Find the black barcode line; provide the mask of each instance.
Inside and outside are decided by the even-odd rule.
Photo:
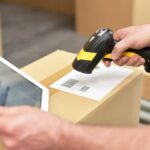
[[[69,79],[63,83],[62,86],[69,88],[73,88],[72,87],[79,82],[79,80],[71,79]]]
[[[80,90],[81,92],[85,92],[89,90],[91,88],[88,86],[83,86]]]

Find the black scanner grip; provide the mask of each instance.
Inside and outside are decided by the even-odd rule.
[[[145,47],[147,48],[139,49],[140,50],[130,49],[126,51],[129,52],[133,52],[139,55],[143,58],[145,59],[145,63],[144,64],[145,70],[146,72],[150,72],[150,47]]]

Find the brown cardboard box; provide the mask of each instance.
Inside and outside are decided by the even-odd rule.
[[[137,70],[133,70],[135,71],[123,82],[116,88],[105,97],[104,97],[102,101],[96,101],[75,95],[60,91],[52,89],[50,89],[49,111],[67,120],[71,121],[75,123],[79,123],[99,125],[107,125],[130,126],[134,126],[138,125],[139,121],[139,115],[141,92],[141,71]],[[21,69],[28,74],[36,80],[40,82],[44,85],[47,86],[57,80],[71,70],[71,64],[74,59],[76,55],[74,54],[63,51],[57,51],[32,63]],[[0,150],[6,149],[0,146]]]
[[[74,15],[74,0],[4,0],[2,1],[17,3],[15,4],[19,4],[30,7],[35,8],[51,11],[52,11],[65,14],[70,15]]]
[[[141,96],[143,100],[145,100],[150,101],[150,94],[149,90],[150,84],[150,73],[146,72],[144,68],[144,66],[141,66],[137,68],[141,71],[142,71],[142,89]]]
[[[81,0],[76,0],[76,11],[75,9],[76,17],[76,26],[77,32],[78,32],[85,35],[89,35],[91,34],[99,28],[104,28],[108,27],[114,30],[115,30],[124,26],[127,26],[132,24],[132,5],[133,7],[132,1],[134,0],[117,0],[113,1],[107,0]]]
[[[149,18],[150,14],[150,8],[149,10],[150,2],[149,0],[134,0],[133,3],[134,1],[133,6],[134,6],[133,9],[133,13],[132,17],[133,15],[132,19],[133,17],[132,23],[133,25],[137,25],[141,24],[150,23],[150,16]]]
[[[150,84],[150,73],[145,72],[144,67],[143,69],[143,65],[142,67],[137,68],[142,71],[142,97],[145,101],[146,100],[150,101],[150,94],[149,90]]]
[[[139,113],[141,93],[141,72],[138,70],[134,70],[134,72],[123,82],[116,88],[100,101],[94,101],[90,99],[60,91],[54,89],[50,89],[50,103],[49,111],[54,113],[67,120],[72,121],[76,123],[99,124],[104,125],[137,125],[139,121]],[[57,51],[27,66],[22,69],[35,79],[40,82],[47,86],[57,80],[71,70],[72,70],[71,65],[72,62],[75,57],[75,54],[70,53],[62,51]]]
[[[120,28],[122,28],[126,26],[133,25],[148,23],[150,22],[150,16],[149,18],[150,13],[149,4],[150,6],[150,1],[148,0],[116,0],[112,1],[108,0],[76,0],[76,11],[75,9],[76,17],[76,26],[77,32],[78,32],[85,35],[89,35],[99,28],[108,27],[114,30],[114,31]]]

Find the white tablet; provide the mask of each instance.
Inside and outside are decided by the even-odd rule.
[[[5,58],[0,57],[0,105],[3,106],[15,106],[26,105],[40,108],[41,110],[48,111],[48,104],[49,94],[48,89],[41,85],[41,84],[34,80],[29,76],[13,65],[4,59]]]

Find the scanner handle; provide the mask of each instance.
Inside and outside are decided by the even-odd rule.
[[[138,55],[145,59],[145,65],[144,63],[145,70],[146,72],[150,72],[150,47],[146,47],[148,48],[138,49],[140,50],[130,49],[126,50],[128,51],[123,52],[122,56],[132,57]],[[111,62],[112,58],[112,57],[111,53],[108,53],[104,55],[103,60],[110,60]]]

